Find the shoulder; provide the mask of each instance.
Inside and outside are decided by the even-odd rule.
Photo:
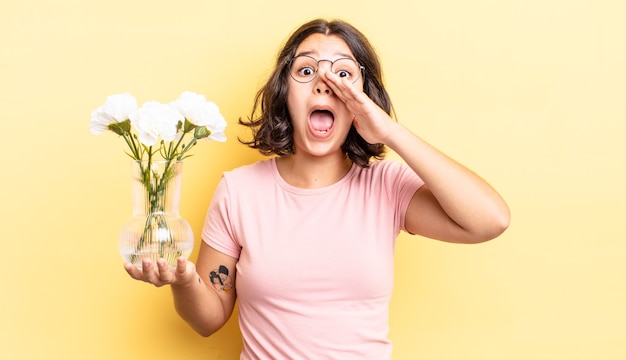
[[[389,172],[400,171],[403,169],[408,167],[407,165],[401,162],[391,160],[387,159],[376,161],[370,163],[370,169],[376,172]]]
[[[391,194],[396,194],[406,192],[411,194],[424,184],[423,180],[405,163],[398,161],[384,159],[372,162],[368,168],[364,168],[357,170],[356,182],[365,183],[373,189],[379,189],[384,191],[390,196],[395,196]]]
[[[266,159],[250,164],[241,166],[228,171],[224,172],[218,186],[218,191],[231,198],[245,198],[253,194],[260,192],[266,192],[274,186],[275,180],[275,170],[274,159]]]
[[[223,176],[228,182],[245,181],[247,182],[256,180],[264,177],[273,176],[274,159],[266,159],[250,164],[241,166],[231,170],[224,172]]]
[[[412,170],[405,164],[401,162],[391,160],[383,159],[384,160],[375,161],[371,162],[369,168],[359,168],[357,171],[361,177],[365,177],[380,181],[380,180],[384,181],[388,179],[395,179],[403,173],[412,172]]]

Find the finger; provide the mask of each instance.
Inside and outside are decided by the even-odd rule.
[[[363,103],[362,97],[364,93],[348,80],[337,75],[329,71],[324,70],[322,75],[327,81],[335,93],[342,101],[346,102],[350,100],[354,100],[359,103]]]
[[[177,265],[176,270],[177,276],[183,277],[186,274],[187,270],[187,260],[184,258],[183,257],[179,257],[177,260]]]
[[[162,284],[160,280],[159,275],[156,268],[150,259],[143,259],[142,264],[142,270],[143,280],[152,284],[156,286],[161,286]]]
[[[334,82],[329,79],[329,85],[335,94],[346,106],[353,114],[365,114],[371,111],[370,109],[375,105],[371,99],[362,91],[349,81],[334,74],[329,73],[328,77],[334,77]]]
[[[176,276],[176,280],[178,284],[190,284],[196,281],[201,282],[200,277],[197,273],[196,269],[195,264],[180,256],[177,260]]]
[[[330,86],[332,90],[341,100],[345,102],[349,93],[347,93],[347,85],[342,82],[342,78],[331,72],[324,70],[320,70],[321,74],[320,75],[326,82]]]
[[[174,275],[170,269],[169,270],[169,266],[165,260],[161,258],[157,260],[157,266],[159,273],[160,282],[163,284],[168,284],[172,283],[175,279]]]
[[[124,267],[126,271],[133,279],[138,280],[144,280],[142,271],[140,270],[130,262],[124,263]]]

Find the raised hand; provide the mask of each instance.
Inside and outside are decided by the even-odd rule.
[[[349,81],[325,69],[320,68],[318,75],[328,84],[339,99],[344,102],[349,111],[354,114],[353,123],[359,134],[369,143],[381,143],[386,144],[388,139],[397,123],[381,108],[368,97],[358,86],[359,83],[353,84]]]

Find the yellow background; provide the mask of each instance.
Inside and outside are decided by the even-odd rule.
[[[199,236],[206,208],[221,172],[261,158],[235,140],[246,133],[235,122],[248,114],[254,93],[267,76],[281,43],[296,26],[316,16],[345,18],[361,29],[378,49],[399,121],[491,182],[506,197],[513,213],[511,228],[497,240],[476,246],[453,245],[403,235],[398,239],[395,289],[391,310],[391,334],[396,359],[626,359],[626,17],[626,1],[594,0],[295,1],[1,0],[0,5],[0,62],[1,232],[0,359],[234,359],[241,345],[234,316],[224,329],[207,340],[195,334],[173,311],[170,291],[135,282],[125,274],[117,248],[118,229],[130,215],[130,172],[123,142],[111,133],[96,137],[88,131],[91,111],[103,103],[107,95],[129,91],[142,103],[149,100],[173,101],[184,89],[202,93],[219,105],[228,122],[228,143],[201,143],[185,164],[181,211]]]

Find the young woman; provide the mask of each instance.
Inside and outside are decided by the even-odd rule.
[[[313,20],[293,32],[278,57],[276,67],[267,84],[258,92],[250,120],[239,122],[253,130],[253,138],[245,144],[274,157],[224,173],[208,210],[197,265],[179,258],[176,270],[169,270],[163,261],[142,263],[142,271],[127,263],[125,268],[132,277],[160,286],[170,283],[178,313],[200,334],[207,336],[221,328],[231,315],[237,298],[239,302],[239,322],[243,338],[242,359],[391,359],[391,345],[388,339],[388,308],[393,286],[393,254],[396,237],[401,230],[439,240],[458,243],[479,243],[496,237],[508,227],[510,214],[507,205],[497,192],[478,176],[431,146],[391,118],[391,102],[383,85],[379,60],[366,38],[352,26],[342,21]],[[383,160],[385,145],[399,154],[405,162]]]

